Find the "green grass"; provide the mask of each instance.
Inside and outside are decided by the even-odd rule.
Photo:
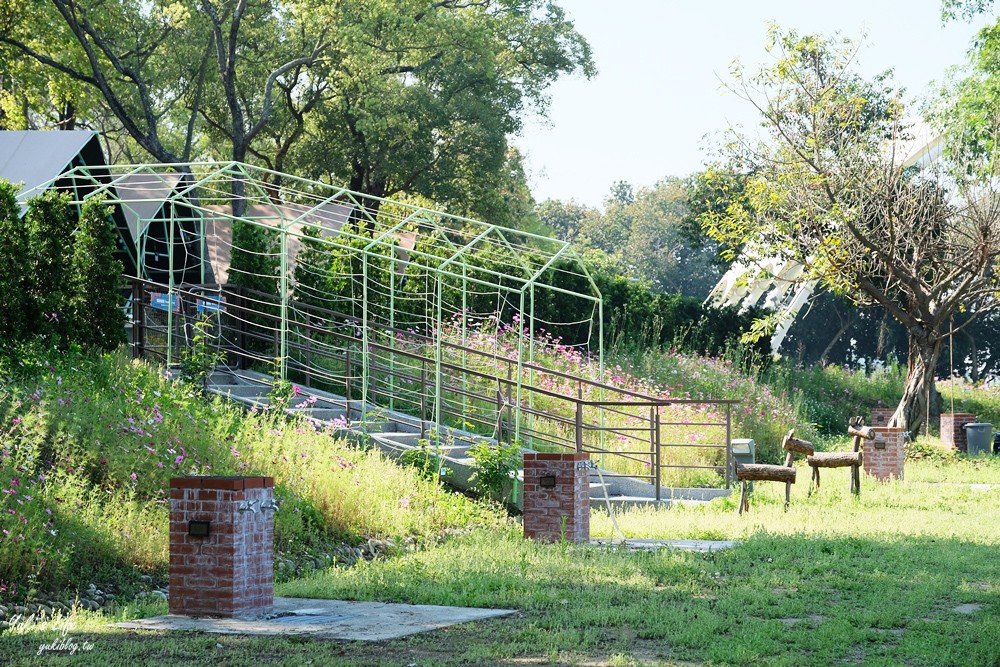
[[[1000,484],[1000,462],[960,459],[947,463],[920,461],[907,463],[905,480],[883,484],[864,477],[861,498],[850,496],[846,471],[828,471],[821,492],[808,495],[808,484],[795,485],[790,511],[782,511],[783,485],[757,483],[748,514],[737,516],[733,499],[657,512],[635,511],[619,514],[619,523],[629,538],[736,539],[738,547],[709,554],[672,551],[641,552],[561,543],[545,545],[523,540],[516,525],[490,530],[478,529],[435,546],[386,559],[329,568],[278,586],[281,595],[518,609],[515,617],[464,625],[406,639],[375,644],[332,642],[291,638],[260,638],[128,632],[101,625],[103,621],[163,613],[162,606],[126,606],[105,617],[81,612],[70,633],[77,642],[91,641],[94,651],[74,659],[86,664],[202,663],[205,659],[231,665],[274,664],[387,665],[484,665],[507,664],[663,665],[676,664],[743,665],[995,665],[1000,656],[1000,487],[977,489],[973,484]],[[0,636],[0,655],[12,656],[11,665],[50,664],[31,652],[58,633],[52,627],[28,625]],[[597,509],[592,516],[593,535],[613,536],[610,520]]]
[[[351,449],[328,435],[271,413],[246,413],[192,396],[188,389],[120,356],[85,358],[70,355],[34,359],[5,371],[0,416],[5,431],[0,481],[2,510],[0,526],[27,537],[0,539],[0,605],[46,587],[83,585],[97,576],[126,578],[145,571],[162,577],[166,560],[164,482],[176,474],[240,472],[275,475],[289,511],[279,512],[278,549],[311,550],[334,540],[356,541],[371,536],[437,535],[449,527],[472,530],[385,559],[327,568],[277,586],[281,595],[512,608],[520,612],[513,617],[452,627],[410,638],[374,644],[311,640],[123,631],[107,622],[165,613],[165,604],[122,600],[101,614],[79,611],[65,623],[21,623],[0,633],[0,664],[45,665],[60,662],[88,665],[218,664],[439,665],[556,664],[605,665],[1000,665],[1000,461],[936,453],[933,437],[911,450],[903,481],[882,484],[864,477],[859,499],[848,494],[847,470],[824,471],[822,491],[808,496],[808,469],[801,468],[789,511],[783,511],[783,484],[757,483],[748,515],[737,516],[734,498],[656,512],[634,510],[617,516],[627,538],[739,540],[739,547],[711,554],[676,551],[637,552],[616,548],[523,541],[518,523],[421,479],[417,471],[398,468],[373,452]],[[809,408],[842,395],[822,445],[844,447],[832,425],[893,387],[893,375],[869,377],[833,369],[770,375],[769,385],[748,381],[721,360],[703,362],[697,379],[697,359],[651,355],[642,362],[651,374],[698,395],[730,391],[778,410],[780,419],[823,421]],[[984,416],[1000,415],[996,391],[956,385],[956,404]],[[72,657],[38,653],[38,647],[64,634],[94,647]],[[592,514],[593,536],[614,537],[612,522],[598,507]]]

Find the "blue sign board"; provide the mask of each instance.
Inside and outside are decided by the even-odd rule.
[[[150,304],[153,308],[166,311],[168,310],[179,311],[180,307],[180,302],[179,295],[175,294],[154,293],[150,293]]]
[[[199,314],[207,312],[212,313],[216,313],[224,311],[225,303],[225,297],[220,296],[218,297],[206,297],[197,301],[197,310]]]

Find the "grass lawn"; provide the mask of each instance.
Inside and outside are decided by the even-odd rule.
[[[0,664],[23,665],[43,664],[410,665],[578,664],[583,665],[839,665],[1000,665],[1000,465],[996,461],[908,462],[907,481],[883,485],[865,478],[860,500],[849,496],[846,470],[825,474],[822,493],[808,497],[805,483],[795,487],[790,512],[782,512],[783,486],[758,482],[749,514],[737,517],[734,500],[657,512],[630,512],[618,517],[628,537],[739,539],[739,547],[711,554],[670,551],[644,552],[564,544],[540,545],[520,539],[517,528],[474,531],[429,549],[394,558],[329,569],[279,586],[280,595],[517,608],[516,617],[458,626],[391,642],[373,643],[137,632],[108,628],[107,621],[165,613],[165,605],[124,605],[109,617],[81,612],[68,624],[21,625],[0,635]],[[37,652],[40,644],[55,641],[65,630],[78,646],[93,645],[73,656]],[[613,536],[609,519],[595,510],[593,535]]]

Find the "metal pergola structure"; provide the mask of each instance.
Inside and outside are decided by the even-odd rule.
[[[445,398],[441,380],[450,342],[464,349],[472,338],[493,345],[492,354],[517,362],[516,387],[510,403],[530,408],[531,394],[522,395],[522,380],[531,383],[539,334],[575,327],[577,342],[602,360],[602,296],[573,247],[566,242],[436,211],[416,204],[373,197],[331,185],[236,162],[175,165],[156,164],[103,166],[98,173],[79,166],[36,188],[61,187],[71,193],[87,191],[86,198],[100,196],[134,220],[137,280],[148,282],[143,305],[160,318],[165,363],[175,364],[190,330],[183,325],[181,294],[200,293],[195,312],[236,321],[241,340],[219,340],[221,347],[239,347],[252,364],[274,364],[275,376],[301,378],[362,389],[361,406],[368,406],[370,394],[405,395],[404,386],[380,387],[374,370],[380,351],[388,349],[380,363],[404,364],[393,352],[398,347],[430,356],[435,380],[431,409],[439,424]],[[346,348],[346,365],[313,363],[325,351]],[[57,185],[87,183],[86,188]]]

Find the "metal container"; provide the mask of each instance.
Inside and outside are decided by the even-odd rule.
[[[966,429],[967,443],[967,452],[971,455],[990,453],[993,437],[993,425],[989,423],[967,423],[962,427]]]

